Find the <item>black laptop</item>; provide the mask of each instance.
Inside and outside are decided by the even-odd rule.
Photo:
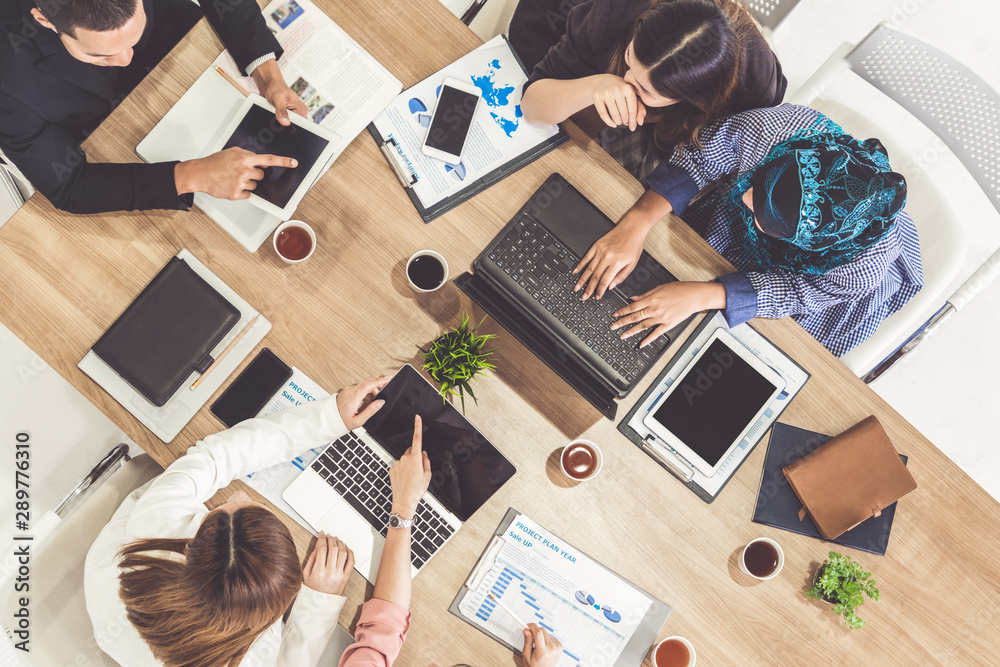
[[[681,323],[641,350],[642,334],[622,341],[620,331],[612,331],[613,313],[629,303],[629,298],[676,279],[644,250],[632,275],[601,299],[580,300],[582,292],[572,291],[578,277],[571,272],[593,243],[615,226],[613,222],[559,174],[552,174],[474,262],[474,272],[461,274],[454,282],[497,321],[609,419],[616,418],[616,398],[623,398],[634,388],[690,320]]]

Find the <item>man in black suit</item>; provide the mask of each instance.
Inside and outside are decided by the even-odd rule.
[[[285,82],[275,62],[282,52],[254,0],[203,0],[201,8],[189,0],[38,0],[1,0],[0,5],[0,148],[42,194],[60,209],[77,213],[94,213],[119,210],[188,209],[195,191],[226,199],[246,199],[268,165],[296,167],[291,158],[255,154],[234,147],[199,160],[151,164],[105,164],[88,162],[80,144],[193,26],[205,14],[244,74],[250,72],[264,97],[276,107],[278,122],[288,126],[288,110],[305,115],[306,107]]]

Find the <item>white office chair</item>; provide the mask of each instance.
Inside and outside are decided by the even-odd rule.
[[[857,46],[845,44],[826,61],[789,101],[821,110],[859,139],[878,137],[888,149],[891,164],[911,183],[905,208],[915,222],[919,234],[925,287],[899,311],[882,322],[875,334],[841,358],[844,363],[867,382],[876,379],[1000,273],[1000,250],[941,306],[947,288],[955,279],[967,252],[966,232],[943,194],[933,184],[920,158],[906,154],[900,147],[907,142],[900,129],[871,119],[869,109],[862,110],[827,100],[816,100],[834,80],[850,71],[892,99],[941,138],[982,187],[993,204],[1000,210],[1000,96],[968,69],[931,46],[881,24]]]
[[[163,471],[147,454],[129,459],[127,445],[119,445],[110,452],[67,497],[49,518],[57,524],[42,543],[33,543],[35,554],[31,562],[30,627],[30,652],[19,655],[24,664],[39,667],[62,665],[113,666],[118,665],[97,646],[84,598],[84,561],[92,543],[128,494]],[[18,598],[25,594],[15,591],[12,579],[0,587],[0,599],[3,603],[3,625],[10,623],[18,606]]]
[[[799,0],[740,0],[747,8],[760,25],[768,38],[772,38],[774,32],[789,12],[798,4]]]
[[[30,185],[20,172],[10,163],[0,150],[0,228],[22,206],[26,199],[33,191]]]
[[[0,149],[0,171],[7,173],[14,183],[23,200],[27,200],[35,191],[32,185],[22,173],[13,164],[6,156]]]

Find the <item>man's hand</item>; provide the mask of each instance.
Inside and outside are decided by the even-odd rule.
[[[400,515],[405,519],[412,519],[415,514],[418,503],[427,490],[431,477],[431,468],[429,459],[426,453],[422,451],[422,420],[418,414],[414,420],[414,431],[412,445],[388,471],[392,488],[392,512]]]
[[[238,147],[233,147],[205,157],[182,162],[176,165],[174,174],[178,194],[202,192],[219,199],[234,200],[243,200],[248,198],[264,175],[263,169],[269,167],[280,167],[293,168],[297,166],[297,161],[291,158],[267,154],[256,154]]]
[[[355,562],[354,554],[345,543],[334,537],[320,532],[314,549],[303,568],[303,579],[305,584],[314,590],[325,593],[336,595],[343,595],[345,589]]]
[[[615,312],[614,316],[620,319],[611,326],[614,331],[633,324],[621,337],[626,339],[640,333],[650,333],[643,340],[640,346],[645,346],[692,314],[710,309],[721,309],[726,307],[726,295],[725,288],[720,282],[674,282],[661,285],[639,296],[632,297],[633,303]]]
[[[534,623],[529,623],[529,629],[523,631],[524,645],[522,651],[523,667],[556,667],[563,649],[562,644],[544,629]]]
[[[290,121],[288,115],[289,110],[296,112],[301,116],[306,117],[308,112],[307,106],[286,83],[275,60],[269,60],[255,68],[251,76],[257,84],[260,94],[275,108],[275,115],[279,123],[284,126],[290,126]]]
[[[637,95],[635,88],[621,77],[607,73],[596,80],[592,97],[597,112],[603,121],[610,127],[615,127],[627,125],[632,132],[639,126],[643,125],[646,115],[646,108]]]
[[[384,405],[384,400],[373,400],[391,378],[387,376],[376,378],[369,378],[355,385],[346,387],[339,392],[336,399],[338,409],[346,426],[352,430],[360,427]]]

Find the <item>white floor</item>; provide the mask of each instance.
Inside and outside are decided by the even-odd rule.
[[[1000,377],[1000,357],[986,345],[1000,328],[1000,280],[949,321],[946,327],[922,346],[918,353],[871,386],[996,498],[1000,499],[1000,451],[994,420],[1000,413],[1000,392],[994,379]],[[841,0],[833,4],[822,0],[802,0],[775,33],[774,42],[793,92],[843,41],[858,42],[881,20],[923,39],[969,66],[995,89],[1000,91],[1000,43],[986,26],[1000,26],[1000,4],[992,0]],[[37,457],[36,480],[47,480],[52,506],[124,434],[0,324],[0,423],[5,437],[20,429],[30,430],[39,450],[53,448],[76,455],[69,463],[56,456]],[[917,137],[928,146],[916,153],[921,161],[934,163],[934,179],[946,190],[956,192],[954,207],[969,224],[970,252],[955,286],[972,273],[1000,244],[1000,217],[954,157],[935,148],[932,139]],[[504,26],[512,5],[501,0],[491,0],[472,26],[484,39],[491,36]],[[831,90],[832,97],[851,100],[872,113],[888,112],[891,103],[856,92],[855,82],[845,81]],[[457,15],[469,4],[463,0],[444,0]]]

